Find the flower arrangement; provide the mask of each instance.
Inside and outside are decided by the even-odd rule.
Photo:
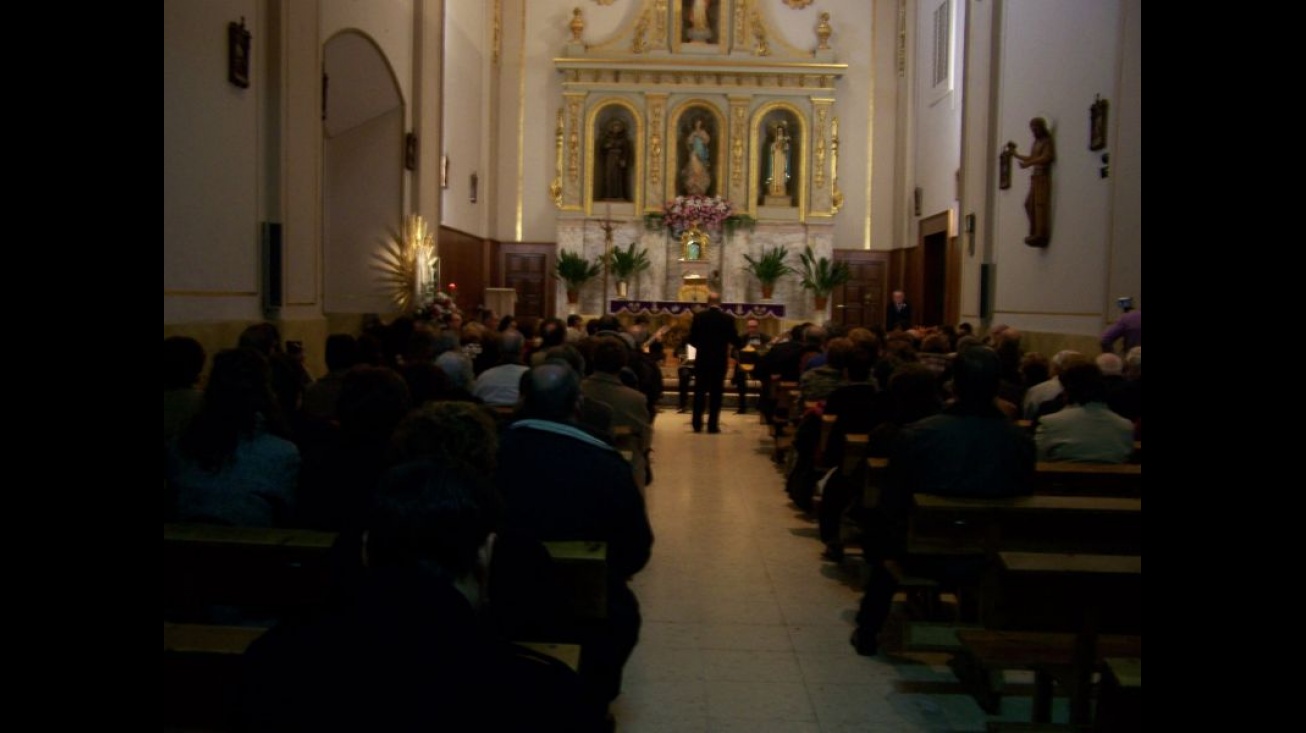
[[[451,295],[443,291],[435,291],[429,293],[429,299],[424,298],[422,303],[414,310],[413,315],[414,319],[425,322],[444,322],[450,314],[456,314],[461,317],[462,313]],[[454,284],[450,282],[450,289],[457,288]]]
[[[664,225],[670,227],[673,235],[677,236],[696,222],[702,228],[717,229],[733,213],[733,205],[721,196],[681,195],[666,203],[663,209],[662,218]]]

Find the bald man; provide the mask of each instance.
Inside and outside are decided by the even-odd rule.
[[[530,370],[522,380],[523,398],[522,418],[508,426],[501,440],[496,481],[505,506],[505,527],[540,540],[587,540],[607,542],[608,614],[605,624],[581,641],[588,660],[581,672],[598,700],[609,702],[620,693],[622,669],[637,642],[640,625],[639,604],[627,581],[648,563],[653,537],[645,505],[629,466],[616,449],[582,430],[576,423],[582,394],[579,375],[566,364],[547,362]]]

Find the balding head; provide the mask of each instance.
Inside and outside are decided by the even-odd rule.
[[[523,413],[526,417],[572,424],[576,418],[580,396],[580,378],[570,367],[559,363],[547,362],[542,365],[532,368],[522,380],[523,401]]]
[[[1123,374],[1123,362],[1120,357],[1113,353],[1104,353],[1099,355],[1094,359],[1103,376],[1114,376]]]

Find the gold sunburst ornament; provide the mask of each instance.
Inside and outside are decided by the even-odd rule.
[[[410,314],[421,308],[436,295],[438,278],[439,258],[436,254],[434,235],[424,218],[416,214],[408,216],[402,235],[388,242],[379,266],[390,289],[394,300],[400,310]]]

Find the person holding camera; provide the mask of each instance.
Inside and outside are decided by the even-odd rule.
[[[1131,297],[1122,297],[1117,300],[1118,306],[1124,311],[1116,322],[1106,329],[1101,336],[1100,343],[1103,353],[1115,353],[1115,343],[1120,339],[1124,338],[1124,353],[1136,346],[1141,346],[1141,310],[1133,309],[1133,301]]]

